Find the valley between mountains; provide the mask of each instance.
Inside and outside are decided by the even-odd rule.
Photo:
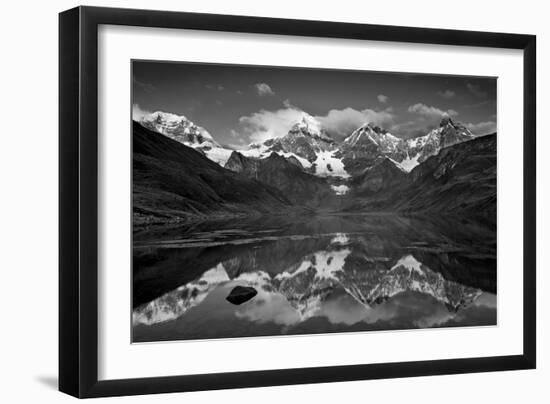
[[[360,126],[341,142],[333,140],[314,118],[306,114],[282,137],[270,139],[260,144],[252,144],[244,150],[235,150],[221,145],[204,129],[184,117],[164,112],[155,112],[133,122],[133,227],[151,224],[179,223],[267,215],[286,215],[396,213],[403,215],[424,215],[480,217],[491,223],[496,223],[496,133],[477,137],[464,126],[448,117],[443,118],[439,126],[423,136],[411,139],[402,139],[371,123]]]

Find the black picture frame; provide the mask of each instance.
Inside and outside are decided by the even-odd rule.
[[[86,7],[78,7],[59,14],[59,295],[59,391],[82,398],[282,385],[496,371],[524,369],[533,369],[536,365],[536,97],[536,36],[527,35],[343,23],[176,12]],[[114,380],[98,381],[98,134],[98,28],[100,24],[285,35],[447,45],[518,49],[523,51],[524,68],[523,123],[524,158],[523,175],[524,184],[523,285],[523,354],[506,356],[307,368]]]

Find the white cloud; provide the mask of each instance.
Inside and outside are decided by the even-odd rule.
[[[250,115],[239,118],[239,122],[243,127],[243,132],[248,135],[252,142],[262,142],[270,138],[280,137],[286,135],[292,126],[292,125],[301,120],[305,113],[299,109],[293,108],[284,108],[275,111],[261,110]]]
[[[153,112],[142,109],[138,104],[133,104],[132,107],[132,119],[136,121],[139,121],[143,116],[151,114]]]
[[[454,91],[447,89],[444,91],[438,91],[438,95],[442,97],[442,98],[449,99],[454,98],[456,94]]]
[[[445,117],[449,116],[452,117],[458,115],[458,112],[452,109],[442,110],[436,107],[426,105],[422,103],[418,103],[408,107],[408,112],[415,113],[419,114],[432,119]]]
[[[483,121],[485,122],[473,123],[468,123],[464,124],[471,132],[477,135],[481,135],[488,134],[496,132],[496,122],[494,121]]]
[[[283,101],[283,105],[287,108],[300,109],[296,107],[295,107],[288,98]]]
[[[301,120],[303,116],[308,114],[300,109],[292,105],[288,99],[283,102],[285,107],[275,111],[261,110],[250,115],[241,117],[239,121],[243,128],[243,133],[249,136],[251,142],[263,142],[267,139],[281,137],[286,135],[293,125]],[[381,111],[376,111],[369,109],[359,111],[349,107],[341,110],[332,109],[325,116],[314,116],[320,122],[323,129],[327,131],[330,135],[336,138],[348,136],[353,130],[362,125],[369,122],[382,126],[388,126],[393,122],[394,116],[391,112],[391,108]]]
[[[382,103],[386,103],[389,99],[389,97],[385,95],[381,94],[380,93],[377,97],[378,101]]]
[[[238,143],[228,143],[224,144],[224,146],[232,150],[242,151],[242,150],[247,147],[246,142],[242,141]]]
[[[269,95],[274,95],[275,93],[267,83],[255,83],[254,86],[258,94],[258,95],[262,96]]]
[[[324,116],[316,116],[315,118],[320,121],[324,129],[332,135],[341,136],[347,136],[358,127],[366,123],[370,122],[383,127],[392,123],[394,118],[390,108],[382,111],[375,111],[371,109],[357,110],[349,107],[341,110],[332,109]]]

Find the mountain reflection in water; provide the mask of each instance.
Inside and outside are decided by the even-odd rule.
[[[133,342],[291,334],[300,334],[458,326],[496,325],[496,230],[493,224],[473,221],[435,221],[389,216],[350,216],[307,217],[300,221],[271,217],[233,223],[204,223],[191,226],[167,227],[141,231],[134,233]],[[237,285],[254,287],[259,294],[237,307],[226,300],[231,290]]]

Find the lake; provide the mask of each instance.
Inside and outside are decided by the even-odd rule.
[[[133,342],[267,336],[424,328],[496,325],[496,227],[493,223],[470,219],[401,217],[393,215],[326,215],[297,218],[274,216],[156,227],[133,231]],[[238,305],[226,299],[238,285],[255,292]]]

